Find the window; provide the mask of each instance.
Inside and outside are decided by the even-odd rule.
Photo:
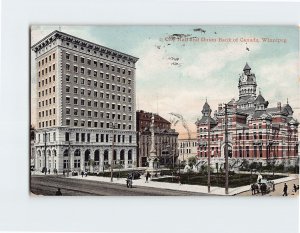
[[[78,88],[76,87],[74,87],[74,94],[77,94],[78,92]]]
[[[87,59],[87,64],[90,65],[91,65],[91,60],[89,59]]]
[[[85,104],[85,100],[83,99],[81,99],[81,105],[84,106]]]
[[[85,80],[84,78],[83,78],[81,78],[81,84],[83,84],[84,86]]]
[[[97,77],[97,71],[94,71],[94,77]]]
[[[74,109],[74,115],[77,116],[78,116],[78,109]]]
[[[74,98],[74,105],[78,105],[78,99],[76,98]]]
[[[81,67],[81,74],[84,74],[85,72],[83,67]]]
[[[66,103],[69,104],[70,104],[70,97],[66,97]]]
[[[66,64],[66,70],[69,71],[70,69],[70,65],[68,64]]]
[[[75,73],[79,72],[78,71],[78,67],[77,66],[73,66],[75,67],[73,68]]]
[[[70,115],[70,108],[66,108],[66,114],[69,115]]]
[[[66,59],[69,60],[70,58],[70,54],[68,53],[66,53]]]
[[[83,109],[81,109],[81,116],[84,116],[85,114],[85,110]]]
[[[66,82],[70,82],[70,75],[66,75]],[[49,81],[51,82],[51,76]]]
[[[81,57],[81,63],[84,63],[84,57]]]
[[[94,87],[97,87],[97,81],[94,81]]]
[[[77,62],[78,57],[76,56],[78,55],[74,55],[73,59],[74,57],[74,62]]]
[[[66,125],[70,125],[70,119],[66,119]]]

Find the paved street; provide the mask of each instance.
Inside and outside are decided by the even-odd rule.
[[[276,184],[274,193],[271,190],[271,192],[265,195],[266,196],[281,196],[283,195],[283,191],[284,183],[286,183],[288,186],[288,197],[298,197],[299,195],[299,189],[296,193],[294,192],[293,191],[293,184],[295,184],[297,186],[299,183],[299,178],[285,182],[281,182],[283,183]],[[249,191],[243,192],[239,194],[236,195],[240,196],[252,196],[251,191],[250,189]],[[254,195],[256,196],[261,196],[260,192],[259,194]]]
[[[89,195],[96,196],[137,196],[188,196],[195,195],[199,196],[206,195],[200,193],[171,190],[148,187],[135,186],[131,189],[126,187],[126,184],[119,184],[88,180],[86,179],[72,179],[66,178],[62,176],[46,175],[46,176],[41,175],[37,176],[33,175],[31,178],[31,193],[38,195],[55,195],[57,188],[61,188],[62,196],[85,196]]]

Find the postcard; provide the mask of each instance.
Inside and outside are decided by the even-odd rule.
[[[31,74],[30,181],[30,193],[34,196],[249,196],[280,196],[297,197],[299,193],[299,133],[298,129],[300,117],[299,74],[299,28],[295,26],[246,26],[196,25],[174,26],[90,26],[34,25],[30,28]]]

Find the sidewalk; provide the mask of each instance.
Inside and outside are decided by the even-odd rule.
[[[145,183],[145,177],[142,176],[142,178],[137,180],[133,180],[133,186],[139,186],[157,188],[173,190],[185,191],[190,192],[204,193],[207,194],[207,186],[193,185],[182,184],[174,183],[158,182],[149,180],[149,183]],[[69,178],[74,179],[83,179],[97,181],[105,182],[109,182],[110,184],[110,177],[86,176],[88,177],[74,176]],[[246,185],[248,186],[243,186],[235,188],[229,188],[229,192],[228,196],[232,196],[246,191],[249,191],[250,187],[250,185]],[[210,194],[217,195],[221,195],[225,196],[225,188],[215,187],[214,188],[212,185]],[[275,184],[286,182],[292,180],[297,179],[297,176],[295,176],[291,175],[291,176],[275,180]],[[114,178],[113,183],[117,184],[121,184],[125,185],[126,183],[126,178]]]

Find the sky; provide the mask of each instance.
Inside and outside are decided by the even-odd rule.
[[[56,26],[42,25],[44,26],[31,26],[31,41],[32,45],[53,31],[58,30],[81,38],[134,56],[140,58],[136,64],[136,101],[137,109],[157,113],[166,119],[171,121],[175,119],[170,113],[181,114],[186,121],[193,137],[196,131],[195,121],[201,117],[201,111],[206,99],[214,112],[217,108],[218,104],[228,102],[233,98],[238,99],[238,79],[247,61],[256,77],[258,90],[260,90],[265,99],[269,101],[269,107],[275,107],[279,101],[284,105],[288,100],[294,111],[294,117],[300,121],[300,100],[299,95],[300,91],[299,58],[299,28],[295,26],[224,26],[202,25],[172,26]],[[187,138],[187,133],[180,122],[174,127],[180,134],[180,138]],[[36,75],[32,73],[31,84],[33,97],[36,83]],[[32,96],[32,113],[34,117],[35,102]],[[181,34],[172,37],[175,34]]]

